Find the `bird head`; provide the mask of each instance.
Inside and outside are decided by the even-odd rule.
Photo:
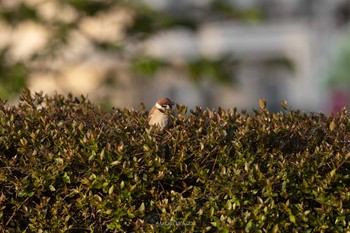
[[[161,110],[159,111],[164,111],[172,109],[172,106],[176,103],[172,102],[169,98],[162,98],[158,100],[155,105],[157,109]]]

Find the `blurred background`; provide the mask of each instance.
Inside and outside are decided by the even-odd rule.
[[[217,107],[247,109],[257,108],[258,98],[265,98],[271,111],[279,111],[281,100],[287,100],[289,106],[306,111],[332,113],[350,104],[350,0],[170,0],[0,0],[0,98],[16,101],[21,90],[26,87],[35,92],[87,95],[92,101],[107,107],[138,107],[142,101],[149,108],[160,97],[166,96],[191,108],[198,104],[210,108]]]

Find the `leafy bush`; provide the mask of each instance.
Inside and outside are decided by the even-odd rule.
[[[343,232],[350,229],[350,206],[349,139],[350,123],[346,110],[334,116],[326,116],[322,114],[306,114],[296,110],[287,109],[283,112],[269,113],[262,100],[261,108],[250,114],[234,110],[202,110],[199,106],[186,116],[186,107],[178,105],[173,127],[164,133],[147,128],[147,110],[116,109],[107,112],[90,103],[86,98],[56,95],[51,97],[25,91],[17,106],[9,106],[2,100],[0,106],[0,218],[2,232],[200,232]]]

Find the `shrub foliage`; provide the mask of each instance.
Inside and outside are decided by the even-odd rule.
[[[165,132],[147,127],[147,111],[124,109],[103,110],[89,102],[86,98],[60,95],[50,96],[24,91],[17,106],[9,106],[2,100],[0,104],[0,223],[2,232],[215,232],[343,232],[350,229],[350,205],[349,140],[350,122],[346,110],[334,116],[312,113],[308,114],[285,107],[285,112],[271,113],[266,109],[264,101],[260,101],[260,109],[250,113],[219,109],[215,111],[198,107],[187,112],[186,107],[178,105],[173,127]]]

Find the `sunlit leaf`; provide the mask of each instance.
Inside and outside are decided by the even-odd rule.
[[[265,99],[261,98],[259,100],[259,106],[261,109],[265,109],[266,107],[266,103]]]

